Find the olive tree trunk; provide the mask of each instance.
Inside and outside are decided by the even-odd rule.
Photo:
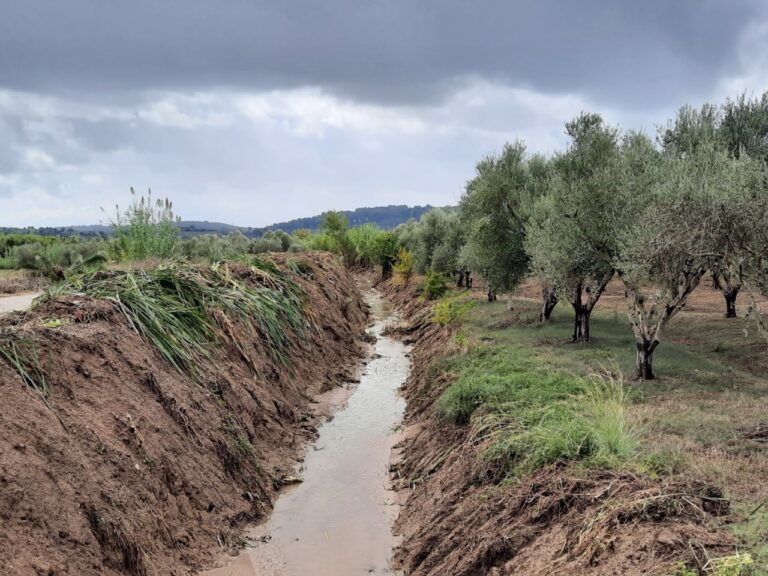
[[[590,323],[591,311],[587,309],[585,305],[575,311],[573,342],[588,342],[590,338]]]
[[[552,313],[558,302],[558,299],[555,290],[546,284],[542,289],[542,293],[543,301],[539,319],[540,322],[545,322],[549,320]]]
[[[736,307],[736,301],[738,293],[738,289],[735,289],[724,292],[724,296],[726,304],[726,311],[725,318],[737,318]]]
[[[636,378],[643,380],[652,380],[656,378],[653,371],[653,353],[659,342],[655,340],[651,342],[645,340],[636,342]]]
[[[574,329],[571,342],[575,343],[588,342],[590,339],[590,322],[592,310],[596,304],[616,271],[612,269],[590,285],[584,286],[584,282],[582,279],[573,285],[569,293],[569,300],[574,310],[575,315],[574,320]],[[588,295],[586,302],[582,301],[584,292]]]
[[[646,297],[638,286],[620,274],[625,287],[628,316],[635,337],[636,347],[636,378],[642,380],[651,380],[656,378],[653,369],[653,355],[661,340],[663,330],[670,319],[684,307],[691,292],[697,287],[704,272],[704,268],[694,268],[681,273],[679,282],[667,286],[654,298]]]
[[[726,309],[725,314],[725,318],[737,318],[736,303],[737,297],[742,286],[741,275],[741,267],[737,270],[729,270],[727,267],[717,271],[713,271],[713,285],[722,292],[725,302]]]

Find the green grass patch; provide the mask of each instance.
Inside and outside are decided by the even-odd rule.
[[[561,370],[553,370],[534,354],[520,347],[475,346],[466,355],[446,360],[442,368],[455,374],[456,379],[438,400],[438,412],[445,419],[460,425],[471,425],[473,440],[489,442],[483,457],[490,466],[505,476],[525,474],[552,462],[577,460],[591,466],[611,467],[624,465],[637,454],[637,434],[626,418],[627,394],[621,379],[606,377],[579,377]]]
[[[749,550],[754,561],[753,575],[768,576],[768,502],[762,502],[758,505],[740,503],[733,506],[736,514],[742,516],[742,520],[731,525],[731,531],[738,537],[745,549]]]

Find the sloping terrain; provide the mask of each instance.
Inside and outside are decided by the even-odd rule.
[[[0,360],[0,573],[10,575],[46,575],[187,574],[209,563],[215,547],[237,544],[240,528],[267,515],[282,478],[292,470],[292,461],[314,432],[315,420],[311,412],[312,396],[353,377],[361,353],[367,313],[350,275],[330,255],[304,254],[293,259],[277,258],[278,265],[303,290],[309,335],[303,339],[289,333],[288,366],[276,362],[263,339],[252,340],[247,362],[242,351],[234,346],[212,347],[209,359],[200,359],[195,379],[178,373],[132,329],[113,303],[76,296],[54,298],[29,312],[3,319],[1,329],[35,341],[39,365],[45,376],[45,390],[31,386],[9,363]],[[255,285],[260,281],[243,266],[232,265],[229,272]]]

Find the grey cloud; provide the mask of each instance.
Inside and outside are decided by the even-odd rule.
[[[470,2],[455,0],[402,0],[372,1],[348,0],[263,2],[248,0],[185,0],[114,2],[99,0],[3,0],[0,9],[0,85],[39,92],[118,92],[154,89],[192,90],[213,86],[261,90],[316,85],[356,98],[393,103],[436,102],[468,75],[547,92],[578,92],[598,102],[655,106],[711,90],[721,75],[736,68],[736,45],[746,26],[763,15],[758,1],[612,0],[512,2],[505,0]]]

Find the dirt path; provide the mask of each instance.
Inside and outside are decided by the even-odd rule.
[[[395,439],[394,430],[402,418],[405,401],[396,393],[407,377],[410,365],[406,347],[400,342],[381,334],[392,317],[377,294],[369,292],[366,299],[373,309],[376,322],[369,332],[377,338],[372,358],[362,375],[361,380],[344,407],[339,410],[333,419],[320,427],[318,440],[309,450],[297,473],[304,481],[285,491],[277,501],[272,515],[266,524],[254,528],[247,536],[254,545],[224,567],[208,572],[207,576],[352,576],[368,574],[383,575],[396,573],[389,567],[394,541],[391,528],[397,514],[395,495],[389,488],[388,462]]]
[[[32,293],[27,293],[8,296],[0,296],[0,314],[6,313],[8,312],[28,309],[31,305],[34,299],[38,297],[41,293],[39,292],[34,292]]]

